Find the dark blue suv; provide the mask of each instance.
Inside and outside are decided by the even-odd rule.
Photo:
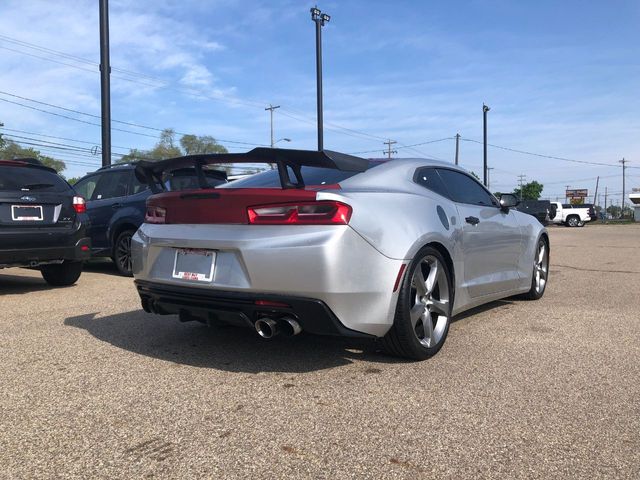
[[[135,165],[131,164],[107,166],[84,177],[74,185],[75,191],[86,199],[87,212],[91,220],[89,235],[92,240],[92,257],[111,257],[120,273],[127,276],[131,275],[130,245],[131,238],[139,226],[143,223],[146,209],[146,199],[152,194],[146,185],[139,182],[134,175]]]
[[[136,230],[144,221],[146,210],[146,200],[152,194],[147,185],[140,182],[134,173],[136,163],[118,164],[103,168],[87,175],[74,184],[74,188],[77,193],[86,199],[87,211],[91,221],[89,232],[92,242],[92,257],[111,257],[121,275],[131,276],[131,259],[130,255],[131,239]],[[185,190],[199,188],[197,177],[193,168],[184,168],[165,173],[164,183],[166,190]],[[213,187],[227,182],[226,172],[214,170],[204,170],[205,176],[209,185]]]

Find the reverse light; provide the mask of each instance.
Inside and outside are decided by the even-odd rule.
[[[80,196],[74,196],[73,199],[73,207],[76,213],[85,213],[86,211],[86,203],[84,198]]]
[[[344,225],[348,224],[352,213],[352,208],[348,205],[335,201],[321,201],[317,202],[300,202],[293,204],[282,204],[264,205],[249,207],[247,209],[249,224],[262,224],[281,225],[286,224],[309,225]]]
[[[166,223],[166,209],[161,207],[151,206],[147,206],[145,217],[145,223],[156,224],[162,224]]]

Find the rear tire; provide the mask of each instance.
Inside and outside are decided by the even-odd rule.
[[[399,295],[393,326],[381,341],[383,348],[391,354],[416,360],[424,360],[436,354],[442,346],[447,336],[451,318],[452,303],[454,294],[450,271],[442,255],[432,247],[427,246],[420,250],[407,269]]]
[[[576,227],[579,225],[580,219],[577,215],[571,215],[567,218],[566,223],[566,225],[569,227]]]
[[[115,242],[113,252],[113,260],[119,273],[124,276],[129,277],[133,276],[132,272],[131,257],[131,239],[135,232],[132,230],[125,230],[118,235]]]
[[[42,276],[47,283],[53,286],[68,286],[74,284],[79,278],[82,272],[83,265],[81,261],[65,261],[61,264],[42,265],[41,272]]]
[[[539,239],[533,262],[533,271],[531,289],[523,295],[523,298],[529,300],[538,300],[543,296],[548,282],[549,268],[549,246],[547,241],[543,237]]]

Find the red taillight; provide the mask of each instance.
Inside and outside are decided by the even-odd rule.
[[[290,305],[282,302],[273,301],[269,300],[256,300],[255,299],[254,304],[258,306],[270,307],[289,308],[290,308]]]
[[[280,204],[253,206],[247,208],[248,218],[250,224],[270,224],[274,225],[279,224],[318,225],[344,225],[348,224],[352,213],[352,208],[348,205],[335,201],[321,201],[317,202],[301,202],[293,204]]]
[[[84,198],[80,196],[74,196],[73,199],[73,207],[77,214],[78,213],[85,213],[86,211],[86,203]]]
[[[145,217],[145,222],[153,224],[162,224],[166,223],[166,209],[161,207],[151,206],[147,206]]]

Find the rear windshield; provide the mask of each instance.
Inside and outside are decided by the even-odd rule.
[[[15,166],[0,165],[0,190],[5,191],[35,191],[62,192],[70,190],[69,185],[60,177],[56,174],[46,170],[38,168]]]
[[[327,168],[311,167],[303,166],[300,171],[306,186],[316,186],[336,184],[341,182],[359,173]],[[277,168],[252,175],[248,177],[231,182],[218,188],[281,188],[281,184]],[[295,183],[295,175],[289,167],[289,176]],[[371,162],[369,168],[371,168],[379,164],[379,162]]]

